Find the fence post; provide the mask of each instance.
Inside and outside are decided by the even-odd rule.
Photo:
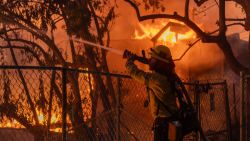
[[[67,84],[67,70],[68,69],[64,68],[62,70],[62,141],[66,141],[67,140],[66,137],[67,131],[66,133],[67,124],[66,120],[67,112],[67,86],[66,88]]]
[[[117,79],[118,85],[117,83],[118,88],[118,92],[116,96],[116,109],[117,117],[116,132],[116,137],[117,141],[120,141],[120,102],[121,90],[122,84],[121,83],[121,79],[119,76]]]
[[[200,112],[200,93],[201,95],[200,91],[199,84],[201,82],[197,81],[195,83],[195,89],[194,98],[195,108],[197,109],[195,109],[197,113],[197,117],[200,122],[200,126],[202,124]],[[195,133],[197,134],[196,141],[200,141],[201,140],[201,136],[200,132]]]
[[[244,86],[245,90],[244,92],[245,96],[245,140],[248,141],[249,139],[249,105],[250,107],[249,98],[249,78],[250,76],[248,71],[246,74],[245,72],[244,79],[245,88]]]
[[[240,81],[241,85],[240,83],[241,89],[241,101],[240,99],[241,103],[240,114],[241,115],[240,120],[240,141],[245,141],[245,134],[246,136],[245,129],[246,125],[245,124],[245,82],[244,73],[242,72],[240,72],[240,79],[241,79]]]
[[[228,131],[227,130],[228,134],[228,141],[231,141],[232,137],[232,133],[231,122],[231,117],[229,104],[228,89],[226,79],[224,82],[224,89],[225,103],[226,112],[227,120],[226,118],[227,122],[227,129]]]

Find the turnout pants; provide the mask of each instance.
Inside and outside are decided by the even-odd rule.
[[[154,122],[153,127],[154,137],[154,141],[181,141],[182,139],[179,129],[180,131],[180,128],[177,128],[176,125],[174,125],[172,120],[169,118],[157,117]]]

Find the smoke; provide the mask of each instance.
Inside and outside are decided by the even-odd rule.
[[[213,75],[222,76],[227,69],[230,69],[226,64],[223,53],[216,44],[206,44],[199,42],[195,46],[191,48],[185,56],[180,61],[176,62],[176,72],[185,77],[198,77],[206,75]],[[124,50],[127,49],[139,54],[142,49],[148,50],[147,49],[153,46],[153,44],[150,39],[136,40],[133,37],[136,30],[140,31],[139,22],[136,16],[134,9],[130,7],[127,3],[122,2],[118,2],[119,7],[117,12],[119,16],[116,20],[111,30],[111,47]],[[200,25],[204,31],[213,31],[219,28],[216,23],[218,20],[218,7],[214,0],[213,2],[207,2],[206,5],[198,8],[192,1],[190,4],[190,18],[199,25]],[[246,64],[246,61],[244,62],[248,56],[240,54],[243,53],[248,53],[247,44],[239,38],[229,38],[230,43],[232,43],[234,53],[241,63]],[[109,65],[112,71],[119,72],[126,71],[124,66],[125,60],[113,54],[109,53],[108,58]],[[184,12],[184,0],[180,1],[166,1],[166,13],[172,13],[176,10],[182,16]],[[236,7],[234,2],[227,2],[226,8],[227,10],[227,17],[232,18],[240,18],[245,17],[240,7]],[[184,52],[188,47],[186,42],[178,42],[175,46],[170,48],[174,59],[178,59]],[[237,33],[243,30],[243,27],[238,26],[228,28],[228,34]],[[142,23],[146,23],[159,22],[158,20],[150,20]],[[140,8],[142,11],[142,15],[148,13],[141,6]],[[240,44],[243,47],[235,46]],[[147,68],[142,65],[142,68]]]
[[[176,62],[177,67],[176,68],[177,73],[185,77],[197,78],[206,74],[207,75],[211,75],[215,73],[216,72],[220,73],[223,71],[224,63],[223,63],[224,58],[222,53],[218,47],[214,44],[209,44],[199,43],[196,45],[188,51],[188,53],[178,62]]]

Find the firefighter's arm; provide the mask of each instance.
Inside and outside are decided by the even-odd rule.
[[[134,63],[135,59],[136,60],[145,64],[148,64],[148,59],[147,59],[144,57],[140,57],[133,53],[127,50],[125,50],[123,55],[124,56],[122,57],[127,59],[126,65],[125,66],[128,72],[131,76],[133,78],[142,83],[148,85],[148,83],[151,76],[152,78],[152,73],[146,72],[145,72],[137,67]],[[147,81],[147,84],[146,83]]]
[[[147,77],[149,74],[138,68],[134,63],[135,60],[132,58],[128,58],[125,66],[128,72],[131,76],[133,78],[144,84],[145,84],[145,81]]]

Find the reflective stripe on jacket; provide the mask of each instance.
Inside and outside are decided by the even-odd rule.
[[[149,104],[151,113],[154,118],[159,117],[170,117],[171,115],[168,111],[159,101],[160,100],[172,110],[170,111],[177,111],[176,97],[170,85],[170,83],[166,76],[160,74],[155,72],[145,72],[142,70],[138,69],[136,65],[134,64],[134,60],[130,59],[128,59],[126,63],[126,68],[129,73],[131,76],[131,77],[140,82],[144,84],[147,84],[151,91],[150,90],[149,97]],[[154,97],[157,96],[158,100]]]

